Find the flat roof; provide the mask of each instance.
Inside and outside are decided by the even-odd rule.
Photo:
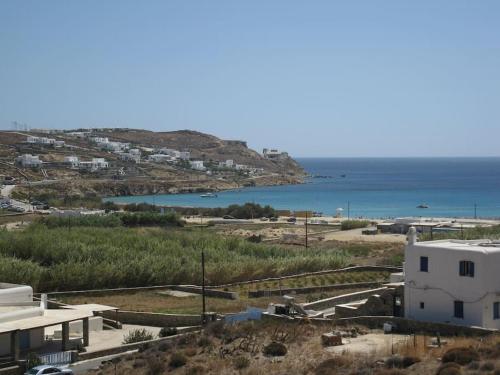
[[[480,240],[442,240],[417,242],[413,246],[422,247],[430,247],[447,249],[452,250],[481,252],[486,254],[491,253],[500,253],[500,241],[492,241],[488,239],[484,239]]]
[[[93,316],[92,312],[80,310],[57,309],[50,310],[44,310],[44,315],[0,323],[0,334],[20,330],[27,330],[37,328],[42,328],[82,319]]]

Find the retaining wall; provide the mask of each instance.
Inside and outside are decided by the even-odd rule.
[[[160,327],[177,327],[196,326],[201,325],[201,315],[179,314],[166,314],[158,313],[140,312],[119,310],[118,312],[112,311],[101,312],[103,317],[112,320],[117,320],[125,324],[140,325]]]
[[[19,366],[12,366],[10,367],[0,368],[0,374],[3,375],[19,375],[23,374],[23,371],[21,367]]]
[[[308,303],[302,305],[304,309],[309,310],[322,310],[334,307],[337,305],[356,301],[365,299],[373,295],[381,292],[387,289],[385,286],[381,288],[371,289],[366,291],[356,292],[339,296],[324,299]]]
[[[296,288],[291,288],[273,289],[249,291],[247,296],[254,298],[264,297],[271,296],[278,296],[291,293],[298,294],[304,294],[327,291],[334,290],[350,289],[363,288],[369,288],[378,287],[385,282],[360,282],[358,283],[354,283],[334,284],[319,286],[306,287]]]
[[[129,351],[138,349],[144,345],[147,344],[153,345],[165,342],[172,342],[179,338],[183,336],[188,332],[198,332],[200,327],[190,327],[182,329],[182,334],[175,335],[137,343],[126,344],[116,347],[90,352],[86,352],[78,353],[77,361],[83,361],[103,357],[116,354],[123,353]]]
[[[237,300],[239,297],[237,292],[233,292],[225,291],[210,289],[205,289],[205,295],[209,297],[221,298],[226,299]],[[180,291],[198,294],[202,294],[202,289],[200,286],[188,285],[179,285],[177,286],[173,286],[169,289]]]

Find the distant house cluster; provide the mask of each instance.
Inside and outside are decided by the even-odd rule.
[[[42,137],[34,136],[28,136],[26,142],[30,144],[34,144],[47,145],[55,147],[64,147],[65,145],[65,141],[57,140],[53,138]]]
[[[270,149],[264,148],[263,151],[263,157],[267,159],[282,160],[287,159],[289,156],[287,152],[280,151],[276,149]]]

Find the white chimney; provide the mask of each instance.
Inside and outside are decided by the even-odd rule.
[[[408,233],[407,232],[407,237],[408,245],[412,245],[416,243],[417,241],[417,232],[415,228],[414,226],[410,227]]]

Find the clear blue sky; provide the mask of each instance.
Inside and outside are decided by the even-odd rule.
[[[500,156],[500,1],[424,0],[309,1],[275,0],[126,1],[122,0],[44,1],[0,0],[0,128],[9,129],[14,120],[36,127],[72,128],[94,126],[122,126],[161,130],[192,129],[214,134],[223,138],[247,140],[252,148],[278,147],[298,156]]]

